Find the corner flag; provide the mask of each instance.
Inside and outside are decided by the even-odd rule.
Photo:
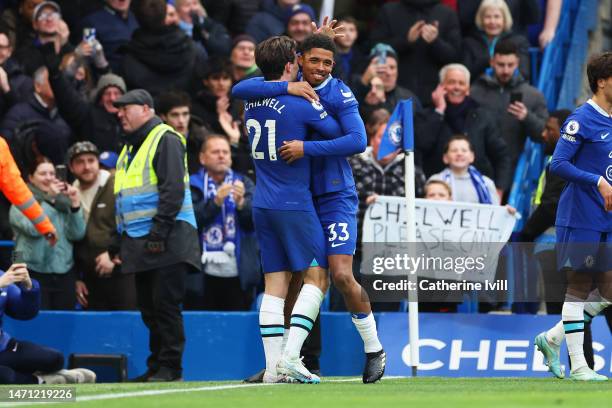
[[[414,151],[413,105],[412,99],[400,100],[392,114],[383,134],[378,153],[379,160],[401,148],[405,151]]]

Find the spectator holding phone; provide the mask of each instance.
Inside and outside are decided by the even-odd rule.
[[[413,98],[414,109],[415,113],[421,110],[421,103],[418,97],[410,90],[398,85],[399,60],[395,50],[387,44],[380,43],[371,49],[369,57],[369,64],[361,76],[361,80],[355,82],[354,87],[355,95],[360,104],[363,117],[367,119],[372,112],[378,109],[385,109],[391,113],[399,101],[403,99]]]
[[[508,147],[512,165],[510,174],[513,174],[520,154],[522,150],[527,136],[537,141],[541,141],[541,134],[548,116],[546,101],[543,94],[525,80],[518,70],[520,62],[519,50],[515,43],[505,40],[497,43],[491,63],[493,73],[481,75],[472,86],[471,95],[475,101],[493,111],[498,128]]]
[[[41,308],[53,310],[70,310],[75,308],[75,278],[72,270],[74,265],[73,252],[73,242],[82,239],[85,234],[85,223],[78,190],[74,187],[66,183],[66,166],[57,167],[64,175],[56,175],[56,170],[49,159],[42,157],[33,162],[28,171],[28,185],[36,200],[41,203],[42,207],[52,222],[58,229],[58,242],[53,248],[39,234],[28,219],[22,214],[16,206],[12,206],[9,213],[9,219],[15,233],[15,250],[23,253],[23,259],[30,269],[30,275],[41,283]]]

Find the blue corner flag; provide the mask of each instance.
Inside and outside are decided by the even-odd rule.
[[[401,148],[405,151],[414,151],[413,105],[412,98],[399,101],[392,114],[383,134],[378,153],[379,160]]]

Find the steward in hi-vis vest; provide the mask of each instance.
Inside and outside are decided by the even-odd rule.
[[[154,114],[152,96],[146,90],[132,90],[115,101],[114,105],[119,109],[118,116],[125,134],[125,145],[118,159],[114,188],[116,203],[117,238],[108,252],[115,262],[121,262],[121,273],[136,273],[135,279],[138,304],[145,324],[150,330],[150,355],[147,361],[148,371],[136,379],[140,381],[173,381],[182,378],[182,357],[185,341],[181,309],[185,288],[185,280],[187,272],[200,270],[200,249],[189,184],[186,157],[186,139]]]

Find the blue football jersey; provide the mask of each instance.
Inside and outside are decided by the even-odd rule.
[[[612,232],[612,212],[606,211],[603,199],[597,187],[598,181],[602,175],[608,182],[612,184],[612,117],[591,100],[579,107],[571,114],[563,125],[562,132],[551,161],[550,170],[568,181],[566,186],[561,195],[557,212],[556,226],[585,229],[603,232]]]
[[[290,164],[283,161],[278,152],[284,141],[297,140],[305,140],[311,131],[315,131],[329,137],[339,134],[341,130],[338,124],[319,103],[310,103],[303,98],[287,95],[283,95],[275,98],[267,98],[245,102],[245,124],[248,134],[252,157],[255,167],[257,179],[253,201],[253,207],[269,209],[314,211],[310,188],[311,180],[311,161],[309,157],[304,157]]]
[[[365,127],[359,113],[359,105],[350,88],[340,80],[329,76],[322,84],[315,88],[320,98],[321,103],[328,112],[341,123],[343,133],[352,133],[359,136],[352,143],[355,149],[351,154],[363,152],[367,143]],[[312,184],[313,195],[318,196],[328,193],[340,191],[350,188],[355,185],[351,167],[346,157],[342,156],[326,156],[314,155],[312,161],[312,169],[313,173]],[[313,140],[322,139],[313,134]]]

